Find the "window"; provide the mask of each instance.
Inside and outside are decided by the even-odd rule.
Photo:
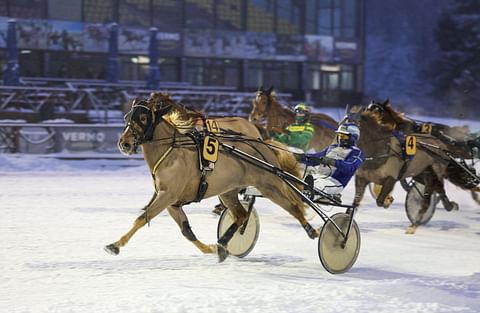
[[[317,34],[322,35],[332,35],[332,0],[319,0],[318,9],[318,23]]]
[[[114,21],[114,9],[112,5],[112,1],[85,0],[83,0],[83,18],[85,22],[94,23],[109,23]]]
[[[177,30],[183,28],[183,22],[182,5],[181,1],[173,0],[152,0],[153,20],[153,26],[157,27],[160,32],[167,31]]]
[[[178,59],[174,58],[160,58],[158,61],[160,73],[160,81],[167,82],[174,82],[179,81],[179,70]]]
[[[77,0],[48,0],[48,19],[61,20],[80,21],[82,20],[81,13],[81,6],[82,2]]]
[[[349,65],[342,65],[341,68],[341,89],[344,90],[353,90],[354,88],[354,77],[353,66]]]
[[[119,0],[119,23],[123,25],[139,26],[144,27],[150,27],[150,11],[151,13],[150,4],[150,0]]]
[[[213,0],[185,0],[186,18],[186,27],[190,29],[212,29],[214,25],[214,11]]]
[[[9,0],[0,0],[0,16],[9,16],[9,12],[7,12],[7,1]]]
[[[13,0],[9,1],[10,17],[27,18],[45,18],[46,5],[45,0],[18,0],[12,1]]]
[[[298,1],[288,0],[277,0],[276,12],[277,16],[276,21],[276,29],[277,33],[286,34],[299,34],[301,30],[300,24],[301,20],[300,15],[301,10],[300,5],[301,5]]]
[[[247,81],[245,82],[244,82],[246,87],[249,88],[257,88],[263,85],[264,79],[263,81],[263,76],[262,63],[259,61],[248,61]]]
[[[247,13],[247,31],[258,32],[273,32],[274,26],[273,22],[274,20],[274,0],[248,0]]]
[[[327,35],[346,38],[352,38],[356,36],[357,22],[357,0],[318,0],[318,10],[317,33],[320,35]]]
[[[242,0],[217,0],[217,29],[224,30],[230,30],[239,31],[244,29],[242,24],[244,13],[243,9]]]
[[[189,82],[193,85],[203,85],[203,67],[202,60],[200,59],[189,58],[186,60],[187,82]]]
[[[306,34],[316,34],[317,29],[316,25],[317,21],[317,16],[316,11],[317,13],[316,1],[306,1],[305,8],[305,30]]]
[[[345,2],[343,18],[343,36],[349,38],[351,38],[356,37],[357,33],[357,26],[356,28],[357,21],[357,17],[356,13],[357,11],[356,0],[344,0]]]

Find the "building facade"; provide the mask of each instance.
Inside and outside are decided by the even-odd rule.
[[[160,82],[185,82],[201,86],[232,86],[241,91],[254,90],[260,86],[274,86],[277,91],[292,93],[294,98],[311,100],[319,105],[341,105],[360,102],[363,88],[364,0],[109,0],[0,0],[0,65],[6,65],[6,27],[9,17],[17,20],[17,43],[19,50],[19,61],[22,76],[104,79],[108,55],[109,25],[114,22],[119,25],[119,44],[120,80],[144,80],[148,72],[148,54],[149,28],[156,27],[159,54]]]

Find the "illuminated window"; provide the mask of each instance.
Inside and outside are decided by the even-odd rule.
[[[242,9],[242,0],[217,0],[217,28],[223,30],[242,30],[242,21],[244,13]]]
[[[181,1],[173,0],[153,0],[152,4],[153,8],[153,26],[157,27],[161,31],[177,30],[183,27],[183,20],[182,5]]]
[[[213,0],[185,0],[186,17],[185,19],[186,23],[186,27],[192,29],[213,29],[214,14],[213,16],[214,9],[213,4]]]
[[[113,10],[112,1],[87,0],[83,0],[83,16],[85,22],[94,23],[106,23],[113,22]]]
[[[276,22],[277,24],[276,29],[277,33],[288,34],[299,34],[301,29],[300,24],[300,11],[301,13],[300,4],[298,1],[288,0],[277,0],[277,8],[276,6],[277,16]]]
[[[130,25],[135,26],[150,27],[150,0],[119,0],[119,23],[123,25]]]
[[[258,32],[273,32],[274,26],[274,0],[249,0],[247,8],[247,31]]]
[[[45,18],[46,4],[45,0],[17,0],[13,1],[9,1],[10,15],[11,17],[26,18]]]

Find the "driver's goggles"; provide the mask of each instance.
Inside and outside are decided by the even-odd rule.
[[[348,140],[349,138],[349,134],[339,133],[337,133],[337,137],[341,140]]]

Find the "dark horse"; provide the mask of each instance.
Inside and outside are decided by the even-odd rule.
[[[266,129],[268,133],[272,131],[279,132],[284,132],[286,127],[294,122],[295,118],[295,113],[291,110],[282,106],[278,101],[272,86],[265,91],[262,86],[256,93],[252,110],[249,116],[249,120],[256,124],[260,123],[262,119],[266,118],[267,122]],[[310,142],[309,148],[318,151],[322,150],[331,144],[335,137],[335,130],[337,129],[338,125],[337,121],[325,114],[319,113],[312,113],[310,116],[310,121],[313,125],[315,129],[314,135]]]
[[[113,254],[118,254],[121,247],[125,246],[134,233],[146,224],[166,208],[171,216],[179,226],[183,235],[204,253],[217,253],[221,262],[228,256],[228,242],[247,217],[247,212],[241,204],[238,198],[239,191],[248,186],[254,186],[265,196],[283,208],[298,220],[312,239],[319,236],[319,232],[308,223],[304,215],[305,205],[298,195],[281,179],[277,176],[230,154],[219,145],[218,159],[213,167],[206,171],[199,170],[202,162],[198,136],[205,134],[216,139],[221,143],[227,143],[251,155],[264,160],[299,177],[300,173],[295,157],[290,153],[281,149],[272,149],[272,145],[283,146],[277,143],[261,141],[259,132],[255,126],[244,119],[235,117],[205,120],[197,113],[188,111],[173,102],[167,94],[153,93],[148,100],[134,101],[131,110],[126,116],[126,125],[118,143],[121,152],[129,155],[135,153],[139,145],[143,151],[144,157],[154,180],[155,193],[149,204],[144,208],[145,212],[136,219],[132,228],[116,242],[105,247],[106,251]],[[197,239],[182,208],[186,204],[217,195],[234,215],[235,221],[215,245],[207,245]],[[201,126],[205,122],[215,126],[212,131],[207,132]],[[210,149],[210,140],[207,145]]]
[[[359,206],[367,185],[371,182],[382,185],[382,189],[376,200],[378,206],[384,206],[385,200],[394,187],[396,181],[410,177],[422,177],[425,184],[426,195],[424,199],[420,213],[425,212],[429,206],[431,194],[435,191],[440,195],[446,195],[442,180],[445,176],[449,158],[441,151],[431,147],[445,148],[441,141],[429,135],[423,134],[417,134],[417,153],[409,160],[404,159],[400,141],[393,135],[390,129],[380,124],[376,116],[369,111],[349,115],[354,120],[359,124],[361,134],[358,146],[364,152],[366,159],[361,168],[356,172],[355,181],[355,190],[354,206]],[[415,229],[417,225],[411,225],[411,228]]]
[[[394,110],[388,98],[382,102],[377,102],[373,101],[369,106],[369,111],[376,115],[382,125],[393,131],[398,131],[404,134],[421,133],[427,133],[439,139],[444,145],[449,154],[454,158],[463,160],[468,159],[473,159],[474,155],[471,147],[467,145],[464,139],[469,130],[467,126],[456,126],[452,127],[443,124],[426,122],[421,122],[408,118],[402,113]],[[474,172],[473,168],[469,168],[465,162],[462,163],[466,170],[459,167],[457,162],[451,161],[447,169],[446,178],[454,184],[459,187],[466,190],[470,190],[473,199],[480,204],[478,193],[479,191],[478,180],[466,171]]]

